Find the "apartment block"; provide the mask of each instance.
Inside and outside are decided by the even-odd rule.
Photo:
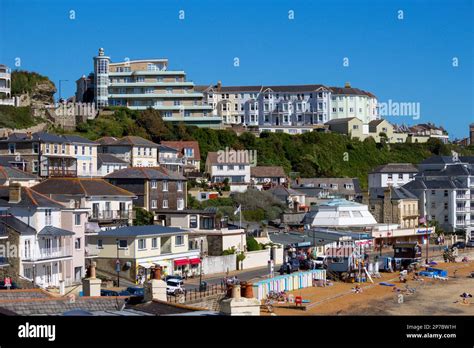
[[[378,118],[377,105],[377,99],[373,94],[351,87],[349,83],[343,88],[325,86],[320,84],[308,85],[268,86],[261,85],[253,86],[223,86],[219,81],[217,85],[205,87],[200,85],[199,89],[204,93],[205,102],[213,107],[213,115],[221,117],[224,124],[244,124],[248,126],[273,127],[298,127],[312,125],[322,125],[331,119],[353,117],[359,118],[365,123]]]
[[[170,70],[167,59],[126,60],[122,62],[112,62],[110,57],[105,55],[104,51],[101,47],[97,56],[93,58],[94,62],[94,73],[87,78],[83,77],[77,81],[77,92],[75,97],[79,100],[86,99],[85,92],[93,88],[94,101],[99,109],[109,106],[123,106],[135,110],[144,110],[148,108],[159,110],[164,120],[172,122],[183,122],[191,125],[220,128],[221,119],[212,115],[212,107],[203,102],[203,94],[194,90],[194,82],[186,80],[186,73],[182,70]]]
[[[6,65],[0,64],[0,105],[14,105],[14,103],[13,99],[11,95],[11,70]]]

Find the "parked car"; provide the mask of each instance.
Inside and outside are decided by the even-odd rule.
[[[464,242],[457,242],[453,244],[452,247],[452,248],[463,249],[466,247],[466,243]]]
[[[5,290],[9,288],[5,286],[5,282],[3,281],[4,280],[0,281],[0,290]],[[11,289],[20,289],[16,283],[12,281],[11,284],[10,290]]]
[[[283,264],[280,268],[279,273],[282,274],[286,274],[284,273],[290,274],[290,273],[298,271],[300,267],[300,262],[298,259],[294,258],[292,259],[291,259],[287,262]]]
[[[166,281],[167,288],[166,290],[168,295],[177,295],[181,292],[184,292],[184,284],[182,280],[174,278],[171,278]]]
[[[128,291],[122,290],[124,291],[120,291],[105,289],[101,289],[101,296],[129,296],[131,295]]]
[[[314,261],[316,265],[316,268],[323,268],[326,263],[327,256],[323,255],[321,256],[316,257],[316,260]]]
[[[131,297],[132,298],[136,301],[139,302],[143,300],[144,298],[144,289],[143,287],[135,286],[131,286],[126,289],[127,292],[130,293]]]
[[[466,247],[474,247],[474,239],[469,240],[466,244]]]
[[[171,279],[183,280],[183,277],[179,275],[168,275],[167,277],[166,275],[165,281],[167,281]]]

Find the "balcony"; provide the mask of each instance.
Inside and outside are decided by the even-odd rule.
[[[98,256],[100,251],[100,250],[97,245],[93,245],[89,244],[89,245],[85,247],[85,257],[88,258],[93,258]]]
[[[466,207],[457,207],[456,210],[457,213],[466,213],[470,211],[470,208]]]
[[[62,169],[54,168],[49,168],[48,171],[48,176],[51,177],[77,177],[77,171],[75,170]]]
[[[159,157],[158,161],[159,161],[160,164],[171,164],[180,165],[184,165],[184,159],[182,158],[175,158],[163,157]]]
[[[66,247],[46,248],[40,248],[32,250],[23,250],[23,261],[37,261],[53,259],[57,258],[61,258],[72,257],[72,246],[64,246]]]
[[[470,195],[456,195],[456,199],[459,200],[468,200],[470,199]]]
[[[101,211],[93,211],[93,212],[89,219],[91,221],[104,221],[121,220],[125,220],[134,219],[135,217],[135,213],[134,211],[124,210],[103,210]]]

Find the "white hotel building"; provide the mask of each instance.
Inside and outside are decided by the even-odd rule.
[[[110,57],[105,55],[104,51],[101,47],[98,55],[94,58],[94,66],[93,83],[88,84],[93,91],[95,104],[99,108],[110,106],[123,106],[136,110],[144,110],[148,108],[159,110],[164,120],[174,122],[183,122],[187,124],[207,127],[220,128],[222,118],[212,115],[212,107],[203,103],[203,94],[194,90],[194,83],[186,80],[186,73],[181,70],[168,70],[168,59],[127,60],[112,64]],[[77,87],[76,99],[80,100],[85,93],[83,80],[88,78],[83,77],[76,81]]]
[[[222,118],[222,122],[227,125],[238,124],[243,124],[247,126],[259,126],[261,130],[278,131],[293,129],[295,133],[310,131],[314,128],[320,126],[332,119],[354,117],[360,118],[366,124],[373,120],[378,118],[377,99],[373,94],[353,87],[348,84],[343,88],[319,85],[257,86],[224,86],[219,82],[214,86],[201,86],[195,87],[204,93],[204,102],[211,106],[213,110],[213,115]]]

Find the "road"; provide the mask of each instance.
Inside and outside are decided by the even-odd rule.
[[[229,276],[235,276],[241,281],[245,281],[262,279],[268,277],[268,271],[266,266],[261,268],[254,268],[249,270],[237,271],[229,272]],[[226,275],[224,273],[220,274],[216,274],[203,277],[203,281],[207,282],[208,285],[216,284],[220,284],[223,279]],[[199,287],[199,277],[191,279],[184,280],[185,288],[189,290],[194,289]],[[278,269],[279,265],[274,268]]]

